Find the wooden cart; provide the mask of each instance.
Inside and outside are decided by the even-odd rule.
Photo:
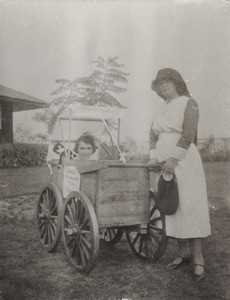
[[[120,117],[120,110],[102,107],[82,106],[76,103],[68,106],[59,117],[50,138],[51,143],[49,149],[53,150],[54,143],[62,142],[65,152],[65,157],[70,157],[68,166],[60,166],[60,161],[48,155],[52,174],[50,182],[43,187],[38,199],[36,216],[39,239],[48,252],[54,251],[62,238],[67,255],[71,263],[80,272],[87,273],[91,271],[98,256],[99,244],[99,238],[103,238],[104,242],[109,245],[113,245],[119,242],[125,230],[129,245],[136,256],[149,261],[156,261],[163,254],[167,244],[167,238],[165,234],[165,227],[164,216],[160,214],[154,201],[154,194],[150,192],[149,174],[159,171],[159,167],[141,163],[122,163],[118,161],[120,123],[112,128],[118,128],[118,137],[116,141],[112,132],[109,127],[110,118],[115,116]],[[104,150],[106,154],[112,155],[113,161],[105,160],[86,161],[70,160],[71,143],[76,141],[76,133],[79,128],[83,131],[94,131],[97,136],[101,132],[107,133],[111,140],[111,147]],[[66,170],[77,174],[79,179],[76,185],[74,180],[72,186],[66,190]],[[99,144],[98,150],[103,150],[103,143]]]
[[[157,209],[154,199],[154,194],[150,193],[149,184],[149,173],[159,171],[159,167],[141,163],[122,163],[111,161],[82,161],[72,160],[71,165],[76,167],[80,175],[80,187],[79,191],[73,191],[64,200],[62,196],[64,167],[58,170],[57,165],[58,161],[52,161],[53,176],[51,181],[43,188],[39,197],[37,208],[37,222],[39,237],[46,250],[50,252],[55,250],[62,236],[65,249],[68,257],[73,266],[80,272],[89,273],[93,268],[98,255],[99,247],[99,239],[102,231],[105,242],[112,245],[118,242],[121,239],[124,229],[131,249],[137,257],[148,261],[153,262],[160,258],[166,249],[167,243],[167,238],[165,234],[165,226],[164,217]]]

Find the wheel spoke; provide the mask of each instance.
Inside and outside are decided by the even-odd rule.
[[[53,220],[50,219],[50,226],[53,231],[53,233],[54,235],[57,229],[56,225]],[[53,238],[54,238],[54,237],[53,236]]]
[[[41,238],[43,238],[45,234],[47,225],[47,224],[45,221],[43,228],[41,230]]]
[[[75,203],[76,199],[74,198],[73,197],[70,205],[72,209],[73,219],[76,220],[77,219],[76,210],[76,201]]]
[[[48,204],[49,194],[49,189],[47,188],[45,192],[45,206],[47,210],[49,208]]]
[[[91,243],[83,236],[81,236],[81,242],[86,246],[89,251],[90,251],[91,247]]]
[[[141,253],[143,249],[144,240],[144,236],[142,234],[140,237],[139,251]]]
[[[69,215],[71,219],[73,224],[74,223],[74,217],[71,209],[71,205],[72,203],[70,205],[67,205],[67,209],[68,209]],[[72,199],[71,199],[72,200]],[[71,202],[72,202],[72,201]]]
[[[81,213],[79,219],[79,226],[84,222],[85,216],[86,214],[85,209],[83,205],[81,205]]]
[[[87,220],[86,218],[82,224],[80,224],[80,229],[84,229],[83,228],[87,227],[88,223],[89,225],[89,220],[87,217]]]
[[[116,234],[115,229],[109,229],[109,237],[111,241],[115,236]]]
[[[154,245],[151,239],[149,239],[149,243],[153,253],[156,253],[157,250]]]
[[[136,242],[137,242],[141,235],[140,233],[136,233],[136,235],[132,242],[132,245],[135,246]]]
[[[162,218],[163,217],[159,216],[155,218],[150,220],[150,223],[155,223],[160,220],[162,220]]]
[[[76,243],[77,245],[76,240],[75,238],[73,241],[72,249],[71,247],[70,252],[71,257],[73,257],[76,253]]]
[[[80,243],[78,244],[79,252],[80,256],[83,268],[87,267],[86,266],[86,261],[83,248],[81,247]]]
[[[90,248],[87,248],[89,247],[85,245],[82,239],[81,238],[80,243],[86,257],[87,261],[89,260],[90,256]]]
[[[75,237],[70,237],[69,240],[68,239],[65,243],[66,246],[69,246],[71,243],[72,242],[74,241]]]
[[[50,237],[51,239],[50,243],[54,240],[55,236],[55,228],[53,228],[51,221],[49,224]]]
[[[74,226],[74,224],[70,217],[67,215],[65,215],[65,219],[68,223],[70,225]]]
[[[107,228],[106,230],[105,228],[104,236],[104,240],[103,240],[107,245],[112,246],[118,243],[122,237],[123,235],[124,229],[122,228]]]
[[[44,234],[44,244],[47,245],[48,239],[48,232],[47,225],[46,223]]]
[[[155,226],[150,223],[150,229],[153,230],[157,231],[161,233],[163,230],[163,229]]]
[[[81,230],[81,234],[84,235],[90,235],[91,234],[89,230]]]
[[[47,220],[41,219],[41,222],[38,226],[40,230],[44,225],[45,225],[46,221]]]
[[[52,191],[52,194],[50,204],[50,211],[52,211],[55,206],[56,202],[55,197]]]
[[[51,216],[53,214],[56,209],[57,211],[57,205],[55,201],[54,206],[50,212]],[[56,214],[57,214],[57,213],[56,212]]]
[[[42,212],[45,212],[46,210],[44,205],[44,201],[42,202],[40,202],[39,205],[41,206]]]
[[[116,234],[114,229],[109,229],[109,237],[111,241],[114,237],[115,235]]]
[[[147,258],[149,256],[149,252],[148,241],[147,235],[144,235],[143,238],[144,242],[143,240],[143,252]]]
[[[49,224],[47,224],[47,231],[48,241],[48,245],[51,244],[52,240],[52,236]]]
[[[79,198],[75,198],[76,208],[77,219],[78,221],[79,222],[81,214],[81,208],[82,204],[81,203],[78,199]]]
[[[156,241],[156,242],[159,246],[160,244],[160,240],[151,229],[152,232],[151,237],[152,238]]]
[[[51,206],[53,194],[51,190],[49,189],[48,188],[48,193],[49,197],[47,199],[47,206],[50,211],[51,207]]]
[[[157,206],[155,205],[151,208],[150,215],[150,220],[151,218],[156,211],[157,210]]]

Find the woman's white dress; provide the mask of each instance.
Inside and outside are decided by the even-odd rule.
[[[183,159],[179,161],[175,169],[179,194],[179,206],[177,211],[174,215],[166,216],[166,235],[181,239],[188,238],[206,237],[211,234],[210,226],[209,213],[207,197],[206,182],[203,167],[199,153],[195,145],[191,143]],[[156,145],[156,156],[159,162],[166,161],[169,157],[173,156],[177,143],[182,136],[184,116],[184,112],[189,98],[182,96],[167,104],[165,100],[163,104],[158,112],[156,117],[153,122],[152,129],[155,133],[160,134]]]

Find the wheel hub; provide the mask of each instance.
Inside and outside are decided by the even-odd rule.
[[[70,227],[72,228],[67,228],[66,231],[68,236],[71,236],[75,238],[75,239],[79,239],[81,235],[81,231],[79,227],[76,225],[74,226]]]

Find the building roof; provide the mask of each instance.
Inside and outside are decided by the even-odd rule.
[[[0,100],[4,100],[6,101],[13,102],[13,112],[28,110],[43,108],[47,103],[44,101],[34,97],[21,92],[16,91],[12,89],[2,85],[0,85]]]

